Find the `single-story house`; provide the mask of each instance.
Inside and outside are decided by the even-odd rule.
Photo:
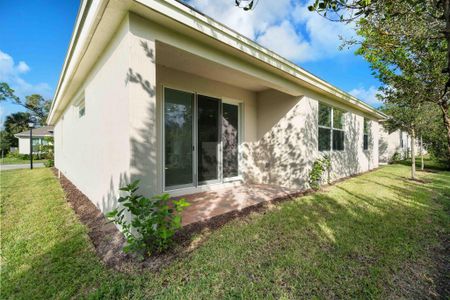
[[[32,129],[32,138],[33,154],[37,154],[42,152],[42,146],[47,145],[49,141],[47,138],[53,136],[53,126],[45,126],[41,127]],[[13,135],[18,139],[18,148],[19,154],[30,154],[30,129]]]
[[[82,4],[48,119],[48,124],[54,125],[55,166],[104,212],[111,210],[116,204],[119,187],[134,179],[140,179],[141,192],[146,195],[168,192],[174,196],[212,190],[241,183],[254,183],[301,189],[308,188],[308,177],[314,161],[326,155],[331,157],[332,165],[331,176],[332,180],[378,168],[379,121],[387,117],[372,107],[183,3],[173,0],[125,0],[121,1],[85,0]]]
[[[411,137],[409,133],[405,131],[400,130],[390,131],[380,125],[379,153],[379,163],[386,164],[392,162],[394,158],[399,159],[406,159],[411,157]],[[424,155],[428,153],[421,143],[420,139],[416,138],[415,145],[415,152],[418,157],[422,152]]]

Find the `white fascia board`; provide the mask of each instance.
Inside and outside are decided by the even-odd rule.
[[[55,114],[65,90],[82,58],[96,27],[101,18],[102,13],[106,6],[109,0],[84,0],[81,4],[78,14],[75,27],[64,63],[52,103],[49,115],[47,119],[47,124],[53,125]]]

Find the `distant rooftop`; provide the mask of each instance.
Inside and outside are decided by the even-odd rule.
[[[33,137],[40,137],[53,136],[53,134],[54,126],[42,126],[44,127],[34,128],[32,133]],[[30,130],[26,130],[28,131],[25,131],[15,134],[15,137],[29,137],[30,133]]]

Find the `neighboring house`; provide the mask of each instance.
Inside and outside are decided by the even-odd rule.
[[[410,147],[409,144],[409,136],[406,132],[399,130],[394,131],[390,132],[382,126],[380,126],[379,154],[379,162],[384,164],[392,162],[395,155],[399,159],[407,158]]]
[[[53,137],[53,126],[42,126],[44,127],[34,128],[32,132],[32,137],[33,153],[38,154],[43,151],[42,146],[47,145],[48,143],[47,137]],[[30,130],[24,131],[14,135],[18,140],[18,150],[20,154],[30,154]]]
[[[139,178],[142,193],[150,195],[167,191],[174,195],[181,195],[233,185],[237,182],[270,184],[301,189],[308,188],[308,175],[315,160],[329,154],[332,159],[332,180],[378,168],[379,121],[387,117],[382,113],[212,19],[177,1],[147,0],[99,1],[83,1],[47,123],[55,126],[55,166],[103,211],[107,211],[116,205],[119,187],[131,180]]]
[[[380,126],[379,154],[379,162],[384,164],[389,163],[393,161],[394,156],[397,156],[397,159],[403,159],[410,158],[411,154],[411,136],[407,132],[399,130],[394,131],[390,132],[382,126]],[[422,151],[424,155],[427,154],[426,149],[421,149],[420,139],[416,139],[415,146],[415,152],[418,157]]]

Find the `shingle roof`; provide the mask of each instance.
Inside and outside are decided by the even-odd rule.
[[[42,126],[44,127],[34,128],[32,133],[33,137],[38,137],[53,136],[53,132],[54,126]],[[29,137],[30,133],[30,131],[28,130],[26,131],[25,131],[15,134],[15,137]]]

